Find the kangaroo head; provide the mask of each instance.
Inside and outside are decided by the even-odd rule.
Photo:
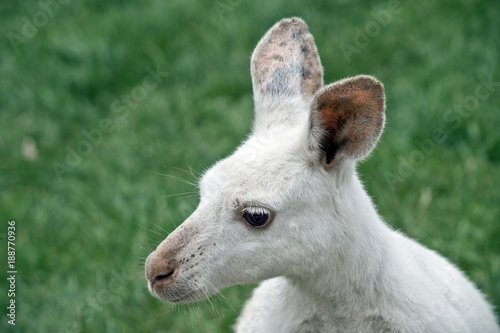
[[[146,261],[145,270],[151,294],[171,302],[188,302],[203,299],[230,285],[254,282],[277,276],[287,276],[307,279],[326,256],[342,248],[342,234],[346,234],[346,227],[339,221],[340,212],[350,207],[349,183],[355,176],[355,162],[369,154],[381,134],[384,123],[384,93],[382,84],[372,77],[361,76],[345,79],[323,87],[323,71],[315,44],[306,24],[298,18],[281,20],[269,30],[259,42],[251,58],[251,69],[255,107],[255,120],[252,134],[231,156],[218,162],[204,174],[200,182],[200,203],[196,210],[149,255]]]

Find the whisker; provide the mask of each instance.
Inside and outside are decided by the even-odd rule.
[[[134,244],[139,246],[143,251],[146,254],[148,254],[152,252],[152,250],[151,246],[147,246],[147,247],[143,245],[136,242],[134,242]]]
[[[174,224],[175,228],[177,228],[177,225],[174,221],[171,215],[169,215],[169,217],[172,223]]]
[[[180,200],[189,199],[198,198],[199,194],[198,196],[198,193],[195,194],[183,197],[177,198],[176,197],[176,201]]]
[[[166,238],[163,234],[157,231],[141,226],[141,227],[147,231],[158,235],[162,237]],[[154,240],[150,238],[147,240],[153,241],[154,241]]]
[[[136,258],[135,263],[140,264],[144,264],[147,258],[148,257],[138,257],[140,258]]]
[[[185,153],[185,158],[187,166],[191,175],[198,181],[201,179],[202,175],[202,173],[196,171],[192,168],[191,167],[188,160],[187,156]],[[196,176],[195,174],[196,172]]]
[[[166,174],[160,173],[155,172],[154,174],[161,176],[162,176],[173,179],[186,184],[197,188],[198,186],[198,184],[187,180],[180,177]]]
[[[202,288],[201,291],[204,296],[205,300],[205,303],[208,303],[208,309],[211,315],[215,320],[216,318],[216,311],[214,305],[211,300],[209,294],[206,289],[207,288]]]
[[[154,226],[161,230],[162,231],[166,234],[166,237],[165,235],[161,235],[166,238],[167,235],[168,236],[170,233],[170,232],[166,230],[159,225],[151,221],[147,221],[150,223]]]
[[[188,194],[197,195],[198,195],[198,192],[192,191],[188,192],[184,192],[175,194],[165,195],[160,197],[166,198],[179,196]]]
[[[197,180],[199,180],[199,176],[197,176],[194,174],[194,170],[188,165],[188,170],[183,169],[178,167],[170,166],[166,166],[164,167],[176,170],[181,171],[191,176]]]
[[[229,299],[220,292],[214,295],[217,298],[230,308],[232,312],[236,314],[238,313]],[[219,274],[223,276],[228,277],[229,280],[233,280],[232,279],[231,275],[219,268],[218,270]],[[213,284],[210,285],[213,287]]]
[[[221,293],[220,292],[218,293],[214,296],[223,303],[235,314],[237,314],[238,313],[229,299]]]

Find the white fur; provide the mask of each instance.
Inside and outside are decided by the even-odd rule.
[[[492,333],[500,331],[491,307],[471,282],[454,266],[441,256],[388,227],[378,215],[356,174],[354,160],[340,159],[332,169],[320,162],[321,152],[310,145],[311,131],[319,130],[310,126],[310,98],[277,94],[271,99],[260,98],[253,133],[230,157],[220,161],[207,171],[200,182],[201,200],[195,212],[148,257],[146,269],[151,293],[171,302],[188,302],[202,299],[230,285],[263,281],[246,304],[235,326],[236,331],[241,333],[258,332],[421,332]],[[247,207],[263,208],[274,213],[274,220],[263,228],[250,227],[240,216]],[[164,269],[167,261],[176,263],[175,274],[164,280],[156,279],[170,269]]]

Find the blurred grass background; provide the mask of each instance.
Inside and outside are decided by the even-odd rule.
[[[7,221],[15,219],[17,228],[16,327],[6,324],[7,286],[5,277],[0,280],[1,332],[227,332],[254,286],[234,286],[211,300],[190,306],[173,307],[149,296],[143,276],[143,262],[148,253],[197,206],[196,188],[181,181],[196,182],[189,170],[200,173],[218,159],[229,154],[249,132],[252,118],[252,106],[249,60],[253,48],[266,30],[282,17],[299,16],[305,19],[316,40],[325,70],[325,83],[362,73],[374,75],[386,85],[388,123],[381,141],[371,158],[359,166],[360,175],[387,223],[448,257],[470,276],[496,307],[500,306],[500,232],[499,217],[500,139],[499,2],[455,1],[316,1],[262,1],[226,0],[214,1],[146,0],[142,2],[110,0],[69,1],[41,0],[41,4],[35,1],[1,1],[0,6],[0,183],[1,247],[6,248]],[[467,101],[472,102],[482,79],[491,76],[490,95],[480,101],[466,117],[448,111]],[[426,154],[422,144],[439,127],[447,137]],[[372,12],[398,7],[385,25],[376,30],[371,22],[377,22]],[[161,81],[153,90],[140,90],[151,69],[162,71]],[[7,256],[2,249],[1,268],[7,272]],[[346,56],[345,47],[356,47],[356,52]],[[368,26],[370,36],[358,37]],[[105,134],[100,128],[104,119],[104,127],[112,125]],[[84,131],[95,134],[93,144]]]

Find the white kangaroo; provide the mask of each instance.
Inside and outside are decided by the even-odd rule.
[[[385,97],[383,85],[373,77],[361,76],[345,79],[323,87],[323,71],[315,44],[306,24],[299,18],[281,20],[269,30],[259,42],[251,58],[251,69],[255,107],[255,118],[252,134],[231,156],[218,162],[200,180],[200,203],[194,213],[162,242],[147,258],[145,271],[151,294],[172,303],[189,302],[204,299],[231,285],[263,281],[246,304],[235,326],[236,332],[428,332],[487,333],[500,332],[493,310],[483,296],[461,271],[441,256],[387,226],[380,218],[356,174],[355,163],[370,154],[381,134],[384,124]]]

